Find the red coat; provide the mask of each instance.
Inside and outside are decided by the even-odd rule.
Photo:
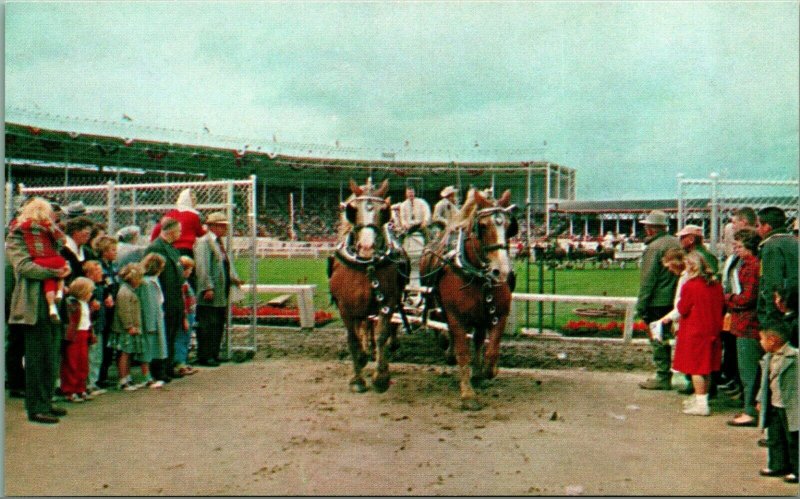
[[[759,324],[756,310],[759,286],[760,262],[757,257],[751,255],[743,260],[741,267],[737,271],[738,280],[741,286],[741,294],[726,294],[726,304],[731,315],[731,333],[738,337],[759,339]]]
[[[177,249],[192,250],[195,240],[199,237],[203,236],[206,232],[203,228],[199,215],[193,211],[174,209],[165,214],[165,217],[169,217],[177,220],[181,226],[181,235],[172,245]],[[160,235],[161,229],[161,225],[159,222],[155,227],[151,236],[151,241],[153,241]]]
[[[691,375],[707,375],[720,369],[721,359],[721,345],[720,334],[722,327],[724,304],[724,298],[721,284],[716,281],[708,283],[701,277],[694,277],[686,282],[682,288],[677,307],[681,315],[680,328],[677,334],[673,369]]]

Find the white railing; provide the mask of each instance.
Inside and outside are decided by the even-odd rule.
[[[622,335],[622,341],[625,343],[630,343],[633,336],[633,326],[635,310],[635,306],[637,302],[637,298],[633,297],[615,297],[599,296],[577,295],[563,295],[520,293],[513,293],[512,299],[517,302],[546,302],[579,303],[584,304],[595,303],[605,305],[623,305],[625,308],[624,325]]]
[[[270,257],[284,257],[288,258],[297,257],[304,257],[317,258],[326,256],[335,250],[336,242],[313,242],[291,241],[281,241],[267,237],[258,237],[256,243],[256,256],[261,258]],[[234,237],[232,244],[234,255],[239,256],[240,254],[249,252],[251,248],[248,238],[242,238]]]
[[[253,285],[247,284],[242,286],[242,290],[251,292],[254,286],[256,293],[270,293],[291,294],[296,295],[298,305],[300,324],[300,328],[311,330],[315,327],[315,319],[314,296],[317,285],[288,285],[266,284],[257,284]]]

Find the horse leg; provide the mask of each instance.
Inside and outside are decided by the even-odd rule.
[[[347,337],[348,345],[353,363],[353,367],[354,373],[353,378],[349,381],[350,390],[356,393],[362,393],[367,390],[366,383],[362,375],[362,371],[367,362],[367,355],[363,348],[357,333],[357,328],[361,326],[356,321],[348,320],[345,323],[347,330]]]
[[[466,335],[466,329],[460,324],[450,324],[450,329],[452,332],[451,338],[453,340],[455,354],[458,366],[460,385],[461,407],[465,410],[481,410],[481,404],[477,401],[476,396],[470,382],[470,370],[469,362],[470,350]]]
[[[439,333],[439,344],[445,351],[445,360],[446,364],[452,366],[457,364],[456,357],[454,350],[454,344],[453,331],[449,327],[447,332],[443,331]]]
[[[376,392],[383,393],[389,388],[390,380],[389,368],[386,349],[386,345],[390,335],[389,316],[385,314],[381,314],[375,326],[377,339],[376,343],[376,370],[373,376],[373,386]]]
[[[472,358],[471,379],[471,383],[474,388],[479,388],[484,378],[484,374],[483,370],[484,360],[486,329],[481,327],[476,327],[473,334],[473,344],[474,350]]]
[[[489,331],[489,341],[485,352],[484,375],[485,379],[492,379],[497,376],[498,370],[497,365],[499,357],[501,337],[506,325],[507,320],[507,316],[500,316],[498,323],[491,327]]]

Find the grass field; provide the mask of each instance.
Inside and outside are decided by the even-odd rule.
[[[612,296],[637,296],[639,281],[639,269],[629,267],[625,269],[614,268],[608,269],[565,269],[556,271],[555,280],[555,294],[573,295]],[[258,260],[258,282],[266,284],[316,284],[315,304],[317,308],[333,312],[336,316],[336,307],[330,304],[325,259],[301,258],[271,258]],[[530,288],[526,288],[526,267],[524,262],[517,262],[515,268],[517,276],[516,292],[524,292],[528,289],[533,293],[539,292],[539,280],[538,267],[532,264],[529,279]],[[581,318],[572,313],[572,309],[576,308],[576,304],[555,304],[555,323],[558,327],[569,320]],[[538,325],[538,304],[532,304],[527,309],[530,313],[529,320],[525,319],[526,307],[522,304],[518,310],[517,324],[522,327],[527,323],[532,326]],[[246,282],[250,281],[250,260],[239,259],[236,263],[237,272]],[[545,281],[544,292],[549,293],[552,289],[552,284]],[[544,304],[543,309],[546,314],[552,310],[552,305]],[[546,316],[544,320],[545,328],[549,325],[552,319]],[[551,279],[550,270],[545,270],[545,279]]]

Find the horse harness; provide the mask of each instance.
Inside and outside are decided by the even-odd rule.
[[[438,282],[441,277],[441,272],[445,266],[450,267],[457,274],[466,281],[465,287],[478,281],[482,295],[481,301],[484,313],[488,318],[489,325],[495,326],[499,321],[496,304],[494,302],[493,288],[497,286],[496,278],[489,272],[487,255],[489,252],[502,249],[509,250],[509,239],[516,234],[517,222],[514,216],[509,214],[511,221],[509,228],[509,233],[504,244],[485,245],[480,244],[478,250],[478,258],[481,266],[474,266],[467,257],[466,252],[467,232],[463,227],[459,228],[454,239],[452,234],[446,235],[448,239],[446,243],[449,251],[440,256],[441,264],[425,276],[431,286],[438,290]],[[508,214],[517,207],[513,205],[506,208],[500,207],[493,207],[477,210],[470,230],[470,234],[479,234],[480,229],[479,220],[486,217],[503,213]],[[510,289],[514,290],[515,279],[512,271],[509,275],[508,282]]]

